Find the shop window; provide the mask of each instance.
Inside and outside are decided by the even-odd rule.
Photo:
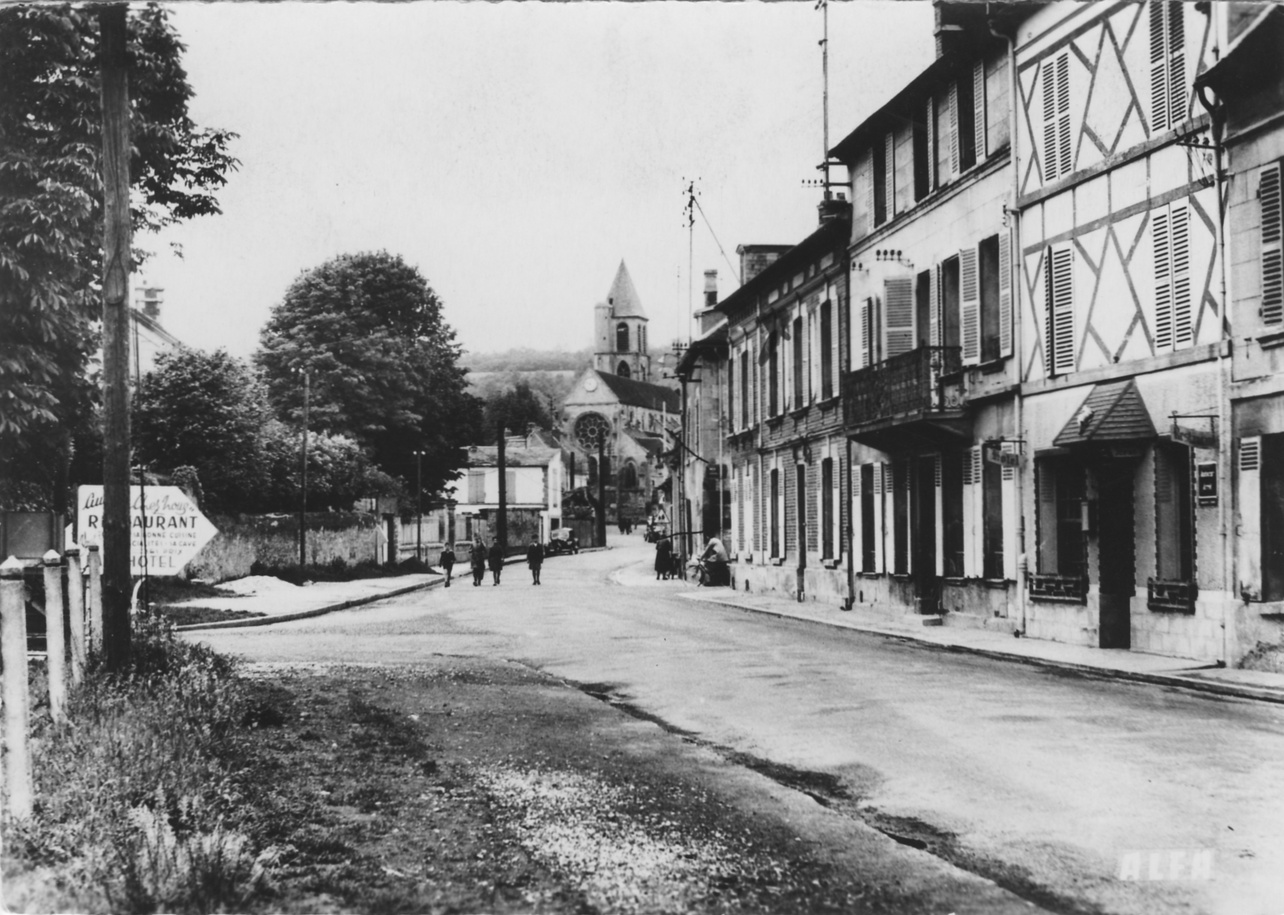
[[[1085,554],[1082,524],[1083,501],[1085,497],[1085,474],[1080,463],[1068,458],[1049,458],[1036,461],[1037,518],[1036,527],[1038,568],[1040,573],[1081,578],[1085,573]]]
[[[1192,487],[1190,449],[1181,445],[1160,445],[1154,449],[1155,498],[1156,578],[1166,581],[1190,582],[1193,578],[1195,540],[1191,493]]]

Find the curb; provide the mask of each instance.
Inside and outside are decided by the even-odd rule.
[[[202,624],[192,624],[175,627],[175,631],[182,632],[261,626],[315,617],[407,594],[440,586],[444,583],[444,577],[439,579],[391,590],[383,593],[365,596],[306,610],[283,614],[221,621]]]
[[[1243,685],[1196,679],[1180,675],[1126,671],[1023,655],[969,645],[947,644],[915,636],[912,632],[845,624],[794,615],[774,610],[700,596],[692,596],[687,599],[800,622],[859,632],[884,638],[900,640],[940,651],[968,654],[996,660],[1021,663],[1037,667],[1064,670],[1095,678],[1122,680],[1182,689],[1220,696],[1246,699],[1284,705],[1284,692]],[[1210,664],[1192,670],[1215,669],[1218,665]]]

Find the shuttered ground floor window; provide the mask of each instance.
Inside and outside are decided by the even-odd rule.
[[[1074,577],[1085,575],[1086,558],[1082,521],[1082,502],[1085,496],[1085,473],[1082,465],[1072,458],[1043,458],[1036,462],[1037,511],[1036,526],[1038,569],[1040,573]]]
[[[1190,449],[1182,445],[1163,444],[1156,447],[1154,453],[1155,487],[1156,578],[1167,581],[1190,582],[1194,576],[1195,548]]]
[[[982,462],[982,491],[983,517],[982,546],[983,550],[982,573],[985,578],[999,580],[1004,578],[1005,558],[1005,541],[1003,527],[1002,467],[994,461],[986,460]]]

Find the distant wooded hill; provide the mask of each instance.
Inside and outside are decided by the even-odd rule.
[[[519,348],[496,353],[483,353],[465,352],[460,359],[460,364],[474,373],[499,373],[537,371],[577,371],[587,366],[592,360],[592,348],[586,348],[576,351],[549,351]]]

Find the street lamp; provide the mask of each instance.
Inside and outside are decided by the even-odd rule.
[[[416,450],[412,453],[416,456],[416,491],[417,519],[416,542],[416,561],[422,561],[422,481],[421,468],[422,456],[426,454],[424,450]]]

